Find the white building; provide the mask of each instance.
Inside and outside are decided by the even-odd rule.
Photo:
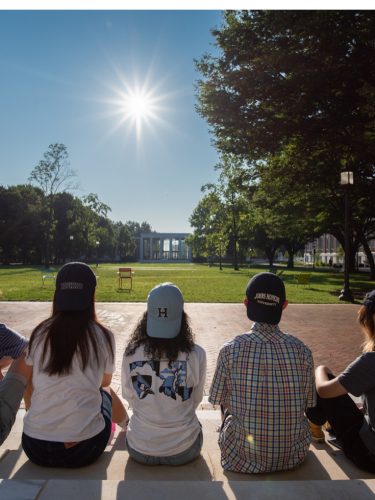
[[[192,262],[192,255],[190,247],[187,245],[185,240],[189,233],[159,233],[154,232],[150,233],[143,233],[140,235],[139,262]]]
[[[341,245],[335,237],[329,234],[323,234],[312,242],[309,243],[305,246],[304,259],[305,264],[313,264],[314,260],[314,251],[315,253],[315,263],[319,261],[324,264],[343,264],[344,260],[344,253]],[[366,255],[361,247],[356,256],[356,261],[358,266],[368,266]],[[375,239],[369,240],[369,245],[372,253],[375,259]]]

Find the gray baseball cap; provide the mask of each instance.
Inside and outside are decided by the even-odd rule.
[[[183,296],[179,288],[172,283],[167,282],[158,285],[151,290],[148,296],[147,303],[147,336],[155,338],[170,339],[174,338],[180,333],[184,301]]]

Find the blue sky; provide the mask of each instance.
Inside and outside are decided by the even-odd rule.
[[[221,23],[220,10],[194,11],[36,11],[0,11],[0,135],[1,139],[0,158],[1,185],[11,185],[24,183],[51,143],[64,143],[68,149],[71,167],[76,171],[80,189],[73,194],[80,196],[93,192],[113,209],[109,215],[112,220],[148,221],[156,231],[190,231],[188,219],[201,197],[200,186],[217,178],[213,167],[219,158],[212,145],[207,124],[195,111],[194,84],[198,77],[193,60],[208,52],[215,51],[210,30]],[[135,94],[146,100],[147,116],[136,120],[124,104],[128,96]]]

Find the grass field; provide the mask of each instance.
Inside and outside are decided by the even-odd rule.
[[[225,265],[221,272],[218,266],[209,267],[205,264],[146,264],[135,263],[127,265],[134,269],[133,291],[119,290],[118,285],[117,272],[120,264],[101,264],[93,269],[98,277],[98,285],[96,295],[97,301],[112,302],[142,302],[146,300],[149,290],[157,284],[166,281],[170,281],[178,285],[183,292],[186,302],[218,302],[237,303],[242,301],[249,278],[258,272],[267,271],[268,267],[253,266],[235,271],[230,267]],[[42,267],[13,265],[11,266],[0,266],[0,301],[48,301],[52,300],[54,288],[54,280],[47,280],[43,286],[42,279]],[[325,269],[316,270],[311,274],[310,284],[305,286],[296,284],[295,275],[302,272],[311,272],[311,270],[300,268],[290,270],[283,269],[282,278],[285,282],[288,300],[292,303],[340,303],[338,297],[343,285],[343,274]],[[375,281],[370,280],[368,274],[361,273],[350,275],[350,288],[356,300],[361,301],[365,292],[375,288]]]

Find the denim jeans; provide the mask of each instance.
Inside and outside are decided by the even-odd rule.
[[[139,463],[146,465],[169,465],[173,466],[182,465],[190,462],[198,457],[200,453],[202,447],[203,441],[203,434],[201,429],[198,435],[192,446],[185,451],[175,455],[163,457],[154,456],[146,455],[137,451],[130,447],[126,439],[127,447],[130,457]]]
[[[110,436],[112,423],[112,398],[108,393],[100,389],[102,398],[101,412],[104,418],[105,426],[103,430],[95,436],[86,440],[81,441],[77,444],[69,448],[65,448],[64,442],[58,442],[42,440],[33,438],[23,433],[22,438],[22,447],[29,459],[35,464],[48,467],[56,467],[73,468],[85,466],[94,462],[103,452],[107,445]]]

